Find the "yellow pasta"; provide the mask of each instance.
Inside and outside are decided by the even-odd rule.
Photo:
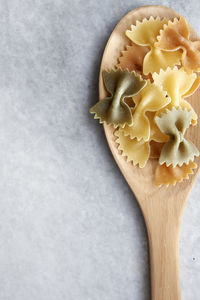
[[[134,165],[140,164],[139,165],[139,167],[143,168],[148,160],[150,156],[150,152],[152,154],[150,146],[150,141],[155,141],[159,143],[163,143],[168,141],[169,137],[161,132],[155,123],[154,119],[155,113],[148,113],[148,116],[151,130],[150,131],[151,135],[148,141],[144,141],[142,138],[139,142],[137,138],[131,139],[131,137],[126,135],[125,137],[124,132],[125,131],[121,128],[115,131],[115,136],[119,137],[116,141],[119,145],[118,149],[122,151],[122,155],[127,157],[127,162],[132,161]],[[155,156],[155,151],[153,153]]]
[[[161,186],[163,185],[167,187],[170,185],[174,185],[178,182],[182,182],[185,179],[189,179],[189,175],[192,174],[193,174],[193,170],[197,168],[197,164],[191,161],[190,160],[189,164],[185,164],[185,162],[181,167],[179,166],[174,167],[172,166],[168,166],[167,168],[166,164],[160,165],[157,166],[155,174],[155,181],[157,186]]]
[[[123,128],[124,135],[128,135],[132,138],[136,138],[139,140],[143,139],[144,141],[148,141],[150,138],[150,124],[149,119],[146,113],[148,112],[155,112],[166,106],[170,103],[171,99],[167,97],[165,92],[160,87],[153,84],[148,80],[146,85],[137,95],[132,98],[135,104],[135,106],[132,110],[133,117],[133,121],[131,126],[127,125]]]
[[[176,109],[173,107],[171,111],[167,109],[165,114],[162,113],[160,117],[155,117],[155,121],[160,131],[169,136],[169,140],[163,147],[160,155],[159,162],[160,166],[165,163],[167,167],[171,165],[174,167],[178,165],[181,166],[185,163],[187,164],[191,161],[193,161],[195,156],[199,156],[199,152],[195,145],[191,141],[187,140],[184,136],[186,130],[190,125],[192,118],[192,111],[184,110],[180,108]]]
[[[169,52],[163,51],[156,48],[154,46],[156,39],[164,25],[168,23],[168,21],[165,17],[164,19],[150,17],[147,21],[146,17],[142,22],[137,21],[135,26],[133,25],[131,26],[131,30],[126,30],[126,34],[129,39],[136,44],[142,46],[146,46],[150,47],[150,51],[146,55],[143,62],[143,74],[147,75],[154,72],[159,72],[161,68],[165,69],[169,66],[173,66],[179,63],[181,56],[181,51],[177,50],[178,51]]]
[[[155,43],[155,47],[157,47],[157,49],[161,49],[167,51],[171,51],[168,53],[174,53],[172,52],[177,50],[182,49],[181,61],[185,69],[189,70],[198,71],[200,68],[200,41],[193,41],[189,40],[189,32],[188,25],[186,21],[182,16],[180,19],[174,19],[173,22],[169,21],[167,25],[165,24],[158,37],[158,42]]]
[[[142,168],[145,166],[150,154],[150,146],[148,142],[144,142],[143,140],[139,141],[135,138],[136,139],[132,139],[128,136],[124,136],[123,132],[119,129],[113,134],[117,137],[116,143],[120,144],[119,145],[117,149],[122,151],[122,156],[128,157],[127,158],[127,162],[128,162],[132,161],[134,165],[140,164],[139,165],[139,167]]]
[[[176,67],[172,68],[174,69],[167,68],[167,70],[165,71],[161,70],[159,74],[155,73],[153,75],[154,82],[157,86],[162,87],[164,91],[166,91],[171,100],[170,104],[166,107],[170,110],[173,107],[180,107],[184,109],[185,108],[190,111],[192,111],[192,123],[194,126],[197,122],[197,115],[188,101],[184,100],[183,97],[186,96],[186,97],[190,95],[195,91],[199,84],[199,82],[197,79],[197,74],[193,73],[188,74],[183,68],[179,69]],[[161,110],[158,114],[159,116],[160,112],[164,111],[165,110]]]
[[[190,96],[194,94],[199,87],[200,85],[200,77],[197,77],[192,86],[183,96],[183,98],[189,97]]]

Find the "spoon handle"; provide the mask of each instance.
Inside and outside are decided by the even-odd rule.
[[[179,206],[180,202],[175,199],[172,200],[168,199],[161,199],[155,200],[154,198],[143,211],[147,227],[149,242],[151,273],[151,282],[152,300],[181,300],[179,272],[179,235],[183,209]]]

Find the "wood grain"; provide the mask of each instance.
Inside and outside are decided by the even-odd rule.
[[[104,129],[109,146],[114,158],[126,180],[136,197],[141,209],[146,223],[148,234],[150,254],[151,274],[152,300],[181,300],[179,273],[179,235],[181,222],[187,197],[195,181],[199,169],[199,159],[195,160],[198,165],[194,175],[190,176],[191,179],[167,188],[163,187],[159,188],[155,185],[154,175],[157,162],[156,160],[149,160],[145,168],[141,169],[132,165],[132,163],[127,163],[125,158],[121,156],[117,149],[113,132],[114,130],[112,126],[104,125]],[[155,16],[166,17],[172,19],[181,15],[169,8],[161,6],[144,6],[132,11],[122,18],[115,28],[109,39],[105,49],[100,70],[99,85],[99,99],[106,97],[106,92],[104,88],[101,74],[103,69],[110,69],[116,65],[121,51],[125,49],[125,46],[131,44],[124,34],[126,29],[130,29],[131,24],[135,24],[136,20],[141,20],[146,17]],[[191,127],[187,132],[187,135],[195,144],[200,150],[200,126]],[[200,114],[200,108],[199,104],[200,92],[199,88],[196,93],[187,99],[192,105],[199,116]],[[194,30],[190,26],[190,36],[193,41],[199,39]]]

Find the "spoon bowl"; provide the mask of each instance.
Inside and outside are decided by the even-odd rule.
[[[198,174],[199,168],[199,158],[195,160],[198,166],[189,180],[186,180],[173,186],[159,188],[155,184],[155,170],[158,162],[154,159],[150,159],[144,168],[140,168],[127,161],[120,153],[115,142],[116,138],[114,135],[114,127],[109,125],[104,124],[105,133],[109,146],[114,158],[131,189],[136,197],[144,217],[148,234],[150,255],[151,277],[151,286],[152,300],[181,300],[179,273],[179,237],[180,227],[186,200]],[[131,24],[135,24],[137,20],[147,19],[151,16],[172,19],[181,16],[176,12],[168,7],[160,6],[145,6],[136,9],[130,12],[117,24],[109,39],[104,52],[101,65],[99,83],[99,98],[102,99],[107,96],[102,77],[102,71],[111,69],[117,64],[117,60],[122,50],[124,50],[126,45],[130,45],[130,42],[125,35],[125,31],[131,28]],[[191,126],[186,135],[189,136],[191,141],[200,149],[200,127],[197,123],[197,126]],[[200,107],[198,101],[200,94],[200,88],[193,95],[187,98],[192,105],[197,114],[200,115]],[[199,38],[190,25],[190,40],[199,40]]]

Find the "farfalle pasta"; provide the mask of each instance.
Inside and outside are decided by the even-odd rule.
[[[155,181],[157,186],[161,186],[163,185],[167,187],[168,186],[171,184],[171,185],[175,185],[177,182],[181,182],[185,179],[189,179],[189,175],[193,174],[193,170],[197,168],[197,164],[192,161],[190,161],[189,164],[185,164],[185,163],[181,166],[175,166],[177,167],[169,166],[167,168],[166,164],[160,165],[157,166],[155,174]]]
[[[158,16],[136,21],[136,24],[131,26],[131,30],[127,29],[124,33],[131,41],[131,45],[127,45],[121,50],[121,55],[111,71],[104,70],[102,75],[106,92],[111,96],[97,102],[90,110],[101,123],[106,123],[115,128],[114,134],[116,146],[121,154],[127,161],[140,168],[144,168],[149,159],[156,159],[158,163],[155,173],[155,183],[158,187],[173,185],[189,178],[196,168],[195,157],[199,156],[199,151],[196,147],[185,135],[190,125],[196,125],[198,117],[192,106],[187,99],[199,89],[200,83],[200,77],[196,73],[200,68],[200,41],[190,41],[188,25],[183,17],[174,20],[162,19]]]
[[[131,30],[126,30],[126,36],[133,42],[138,45],[142,46],[146,46],[150,47],[150,51],[146,55],[144,59],[143,66],[143,71],[144,75],[148,75],[150,73],[158,72],[162,69],[166,69],[169,66],[173,66],[179,63],[181,56],[181,51],[177,50],[178,51],[168,52],[157,49],[154,45],[156,41],[160,31],[163,27],[169,21],[165,18],[163,19],[150,17],[149,20],[145,19],[141,22],[137,21],[136,24],[131,26]]]
[[[169,21],[168,24],[164,24],[163,30],[160,31],[160,35],[157,38],[158,41],[155,44],[155,48],[159,49],[173,53],[173,51],[182,50],[181,61],[184,68],[188,70],[199,71],[200,67],[200,41],[193,41],[189,40],[189,32],[188,25],[184,17],[180,17],[180,19],[175,18],[173,21]]]
[[[139,167],[143,168],[146,164],[150,156],[151,152],[150,141],[154,141],[158,143],[164,143],[168,141],[169,137],[165,134],[161,132],[155,123],[154,119],[155,115],[155,113],[149,113],[148,115],[148,119],[150,131],[150,136],[148,140],[146,142],[144,139],[140,139],[140,141],[137,140],[137,138],[131,138],[131,136],[127,134],[126,133],[123,128],[119,128],[119,129],[115,131],[114,135],[118,137],[119,138],[115,141],[119,145],[118,149],[122,151],[122,155],[126,157],[127,157],[127,162],[132,161],[134,165],[140,164],[139,165]],[[155,152],[154,150],[154,154],[155,156]]]
[[[155,73],[153,75],[153,79],[155,84],[162,87],[164,91],[166,91],[171,100],[170,104],[166,107],[169,109],[176,107],[186,108],[187,110],[192,111],[192,123],[194,126],[197,122],[197,115],[188,101],[184,100],[184,96],[188,94],[191,96],[195,91],[198,87],[198,84],[196,84],[197,74],[193,73],[188,74],[183,68],[179,69],[176,67],[172,68],[174,69],[169,68],[168,67],[166,71],[161,70],[159,74]]]
[[[128,135],[132,138],[136,138],[139,140],[143,139],[144,141],[148,141],[150,138],[150,123],[147,115],[146,114],[147,111],[155,112],[168,105],[171,100],[162,89],[161,87],[156,85],[148,80],[146,85],[136,96],[132,97],[135,104],[135,106],[132,110],[133,118],[133,122],[131,126],[126,125],[123,130],[124,135]]]
[[[135,71],[138,73],[142,74],[143,65],[143,61],[145,56],[149,50],[147,47],[142,47],[138,45],[134,44],[130,45],[132,46],[127,45],[126,48],[126,50],[122,51],[121,50],[121,55],[118,60],[119,60],[118,64],[116,66],[117,68],[121,68],[123,70],[128,69],[130,72],[134,70]]]
[[[116,142],[118,145],[118,150],[122,150],[122,156],[128,157],[127,158],[127,162],[131,162],[135,165],[139,164],[140,169],[141,168],[145,167],[146,163],[148,160],[150,153],[150,147],[149,142],[145,142],[144,140],[139,141],[135,138],[131,140],[130,136],[125,136],[122,131],[119,129],[113,134],[117,137]]]
[[[145,86],[146,82],[139,76],[134,72],[130,72],[127,70],[123,70],[119,68],[116,70],[111,70],[110,72],[104,71],[102,75],[103,77],[105,87],[108,93],[110,93],[111,97],[106,98],[100,101],[90,109],[90,112],[95,114],[95,118],[100,119],[100,123],[105,122],[109,124],[113,124],[115,128],[120,125],[123,127],[127,124],[131,125],[133,121],[131,110],[128,105],[124,101],[124,97],[131,97],[136,94]]]
[[[165,163],[167,167],[171,165],[174,167],[178,165],[181,166],[185,163],[188,165],[189,161],[193,161],[195,156],[199,156],[199,152],[195,145],[184,137],[186,129],[188,128],[191,122],[192,118],[192,111],[184,110],[180,108],[176,109],[173,107],[171,111],[167,109],[165,114],[162,113],[160,117],[155,117],[155,121],[161,132],[169,136],[169,140],[163,147],[160,155],[159,162],[160,166]]]

